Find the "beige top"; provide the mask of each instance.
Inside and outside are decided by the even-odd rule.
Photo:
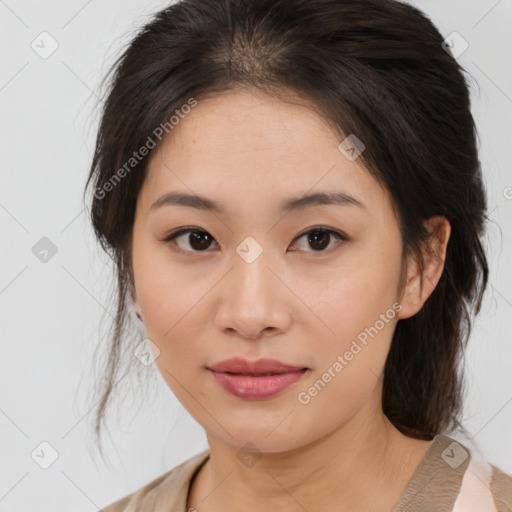
[[[505,474],[497,468],[471,453],[465,446],[443,434],[435,437],[428,451],[417,468],[392,512],[512,512],[512,476]],[[103,512],[187,512],[186,505],[190,483],[200,468],[208,459],[210,453],[208,449],[197,454],[133,493],[103,508]]]

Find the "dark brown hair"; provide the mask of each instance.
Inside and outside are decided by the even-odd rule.
[[[488,277],[488,266],[482,242],[487,203],[477,151],[477,131],[470,110],[470,98],[463,68],[442,44],[444,39],[427,16],[413,6],[393,0],[182,0],[159,12],[141,29],[110,70],[108,92],[102,111],[93,160],[84,194],[91,183],[94,187],[91,208],[92,225],[102,247],[114,260],[117,285],[116,310],[96,408],[95,431],[100,440],[102,423],[120,373],[122,355],[132,356],[132,348],[143,338],[127,308],[133,290],[130,247],[136,201],[146,174],[148,156],[126,166],[133,154],[155,137],[155,132],[186,104],[232,88],[254,88],[287,102],[297,97],[314,106],[343,138],[354,133],[366,146],[359,158],[375,179],[390,191],[402,234],[404,255],[415,254],[421,259],[420,249],[429,236],[423,224],[430,216],[443,215],[450,221],[451,230],[444,270],[436,288],[416,316],[398,321],[384,371],[382,408],[388,419],[405,435],[426,440],[441,432],[461,427],[462,377],[462,354],[471,330],[471,315],[479,312]],[[124,166],[124,173],[113,176]]]

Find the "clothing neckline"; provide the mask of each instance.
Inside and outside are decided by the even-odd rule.
[[[391,512],[411,512],[428,507],[424,510],[434,510],[438,512],[451,512],[461,487],[463,478],[470,460],[470,453],[468,449],[447,435],[441,434],[434,436],[432,443],[411,477],[398,501]]]
[[[462,479],[470,460],[469,450],[449,436],[439,434],[434,437],[430,446],[413,473],[400,497],[391,512],[412,512],[418,510],[418,503],[428,503],[428,508],[437,512],[451,512],[462,483]],[[199,453],[183,464],[187,467],[186,475],[177,497],[179,502],[174,504],[173,510],[186,510],[187,503],[193,480],[210,457],[210,452],[209,448]],[[442,486],[443,494],[437,492]]]

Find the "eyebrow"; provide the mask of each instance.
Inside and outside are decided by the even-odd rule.
[[[285,200],[280,206],[280,211],[286,214],[295,211],[299,211],[311,207],[322,205],[351,205],[366,208],[362,201],[344,192],[338,191],[332,192],[320,192],[311,194],[307,194]],[[166,206],[176,205],[189,207],[201,210],[210,210],[219,214],[224,214],[227,212],[220,203],[211,199],[197,195],[193,195],[179,192],[168,192],[152,203],[149,210],[155,210],[161,207]]]

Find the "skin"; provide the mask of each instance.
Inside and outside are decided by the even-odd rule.
[[[351,161],[337,148],[341,140],[313,108],[271,98],[257,91],[240,89],[201,99],[151,154],[146,179],[138,197],[133,232],[134,306],[140,311],[148,336],[160,352],[155,362],[165,381],[186,409],[206,430],[211,456],[191,484],[187,506],[206,512],[231,510],[258,511],[264,509],[346,511],[390,511],[432,443],[403,436],[384,416],[381,407],[383,369],[397,320],[417,314],[440,279],[451,227],[443,216],[429,219],[428,228],[440,227],[430,241],[434,252],[425,251],[423,280],[414,257],[406,260],[407,284],[400,290],[402,241],[389,194],[356,159]],[[254,360],[264,356],[311,369],[300,380],[276,396],[261,400],[243,400],[224,391],[205,367],[234,356]],[[308,390],[366,328],[374,324],[395,303],[402,305],[400,310],[307,405],[299,402],[298,393]],[[309,192],[340,190],[357,198],[366,205],[320,205],[283,216],[279,211],[280,202]],[[223,215],[176,204],[151,210],[150,205],[168,191],[197,194],[218,201],[227,211]],[[202,252],[190,243],[189,232],[170,242],[162,241],[169,232],[188,225],[207,232],[213,239]],[[307,229],[323,226],[347,236],[347,242],[328,236],[320,252],[302,235]],[[247,236],[253,237],[264,251],[249,265],[235,250]],[[243,446],[261,458],[249,468],[237,455]]]

